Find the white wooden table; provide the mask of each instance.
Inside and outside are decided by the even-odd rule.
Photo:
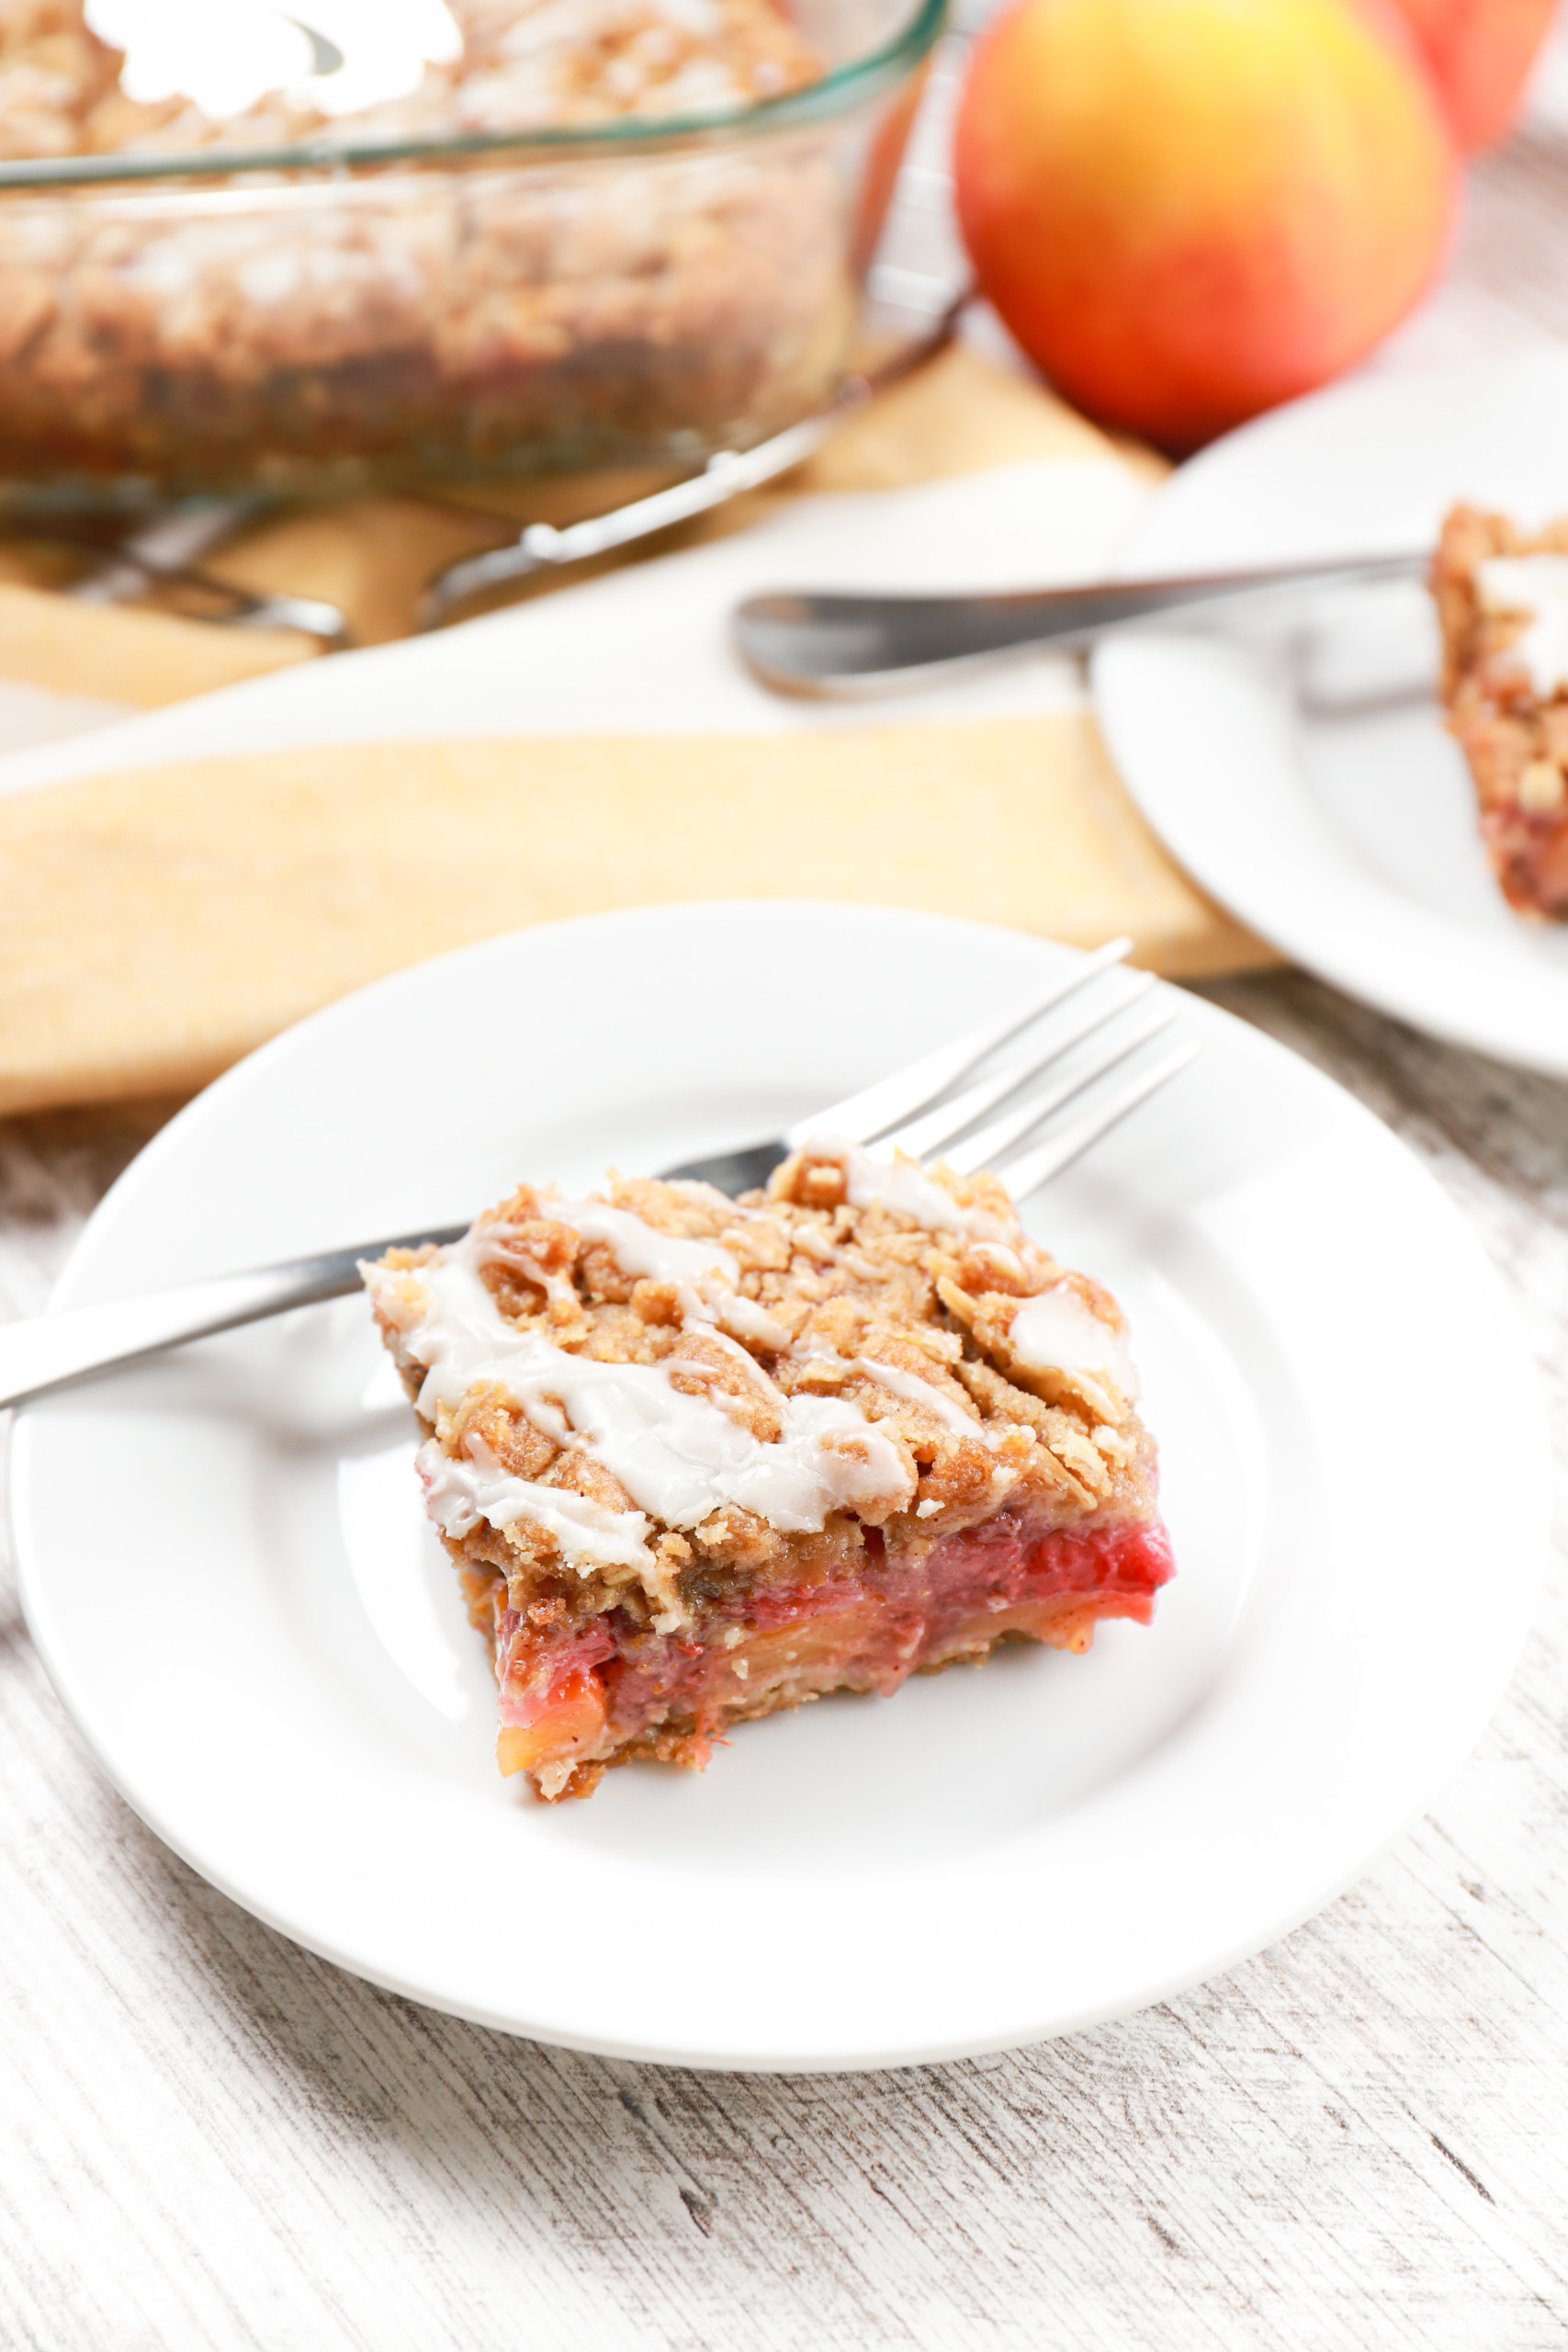
[[[524,2044],[425,2012],[344,1976],[259,1925],[174,1860],[105,1785],[45,1681],[0,1563],[0,2337],[14,2352],[412,2352],[869,2347],[1428,2347],[1527,2352],[1568,2342],[1568,1580],[1560,1556],[1509,1697],[1474,1758],[1364,1883],[1306,1927],[1228,1977],[1130,2021],[1005,2058],[865,2077],[795,2079],[705,2075],[598,2061]],[[1475,1224],[1517,1290],[1561,1418],[1568,1384],[1568,1090],[1427,1042],[1295,974],[1230,983],[1211,992],[1331,1071],[1411,1143]],[[1550,85],[1527,133],[1479,175],[1454,278],[1382,365],[1568,333],[1568,141]],[[85,1213],[159,1122],[156,1107],[0,1123],[0,1315],[38,1308]]]

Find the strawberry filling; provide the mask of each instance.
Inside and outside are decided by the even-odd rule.
[[[840,1687],[891,1694],[914,1671],[985,1649],[1006,1634],[1081,1652],[1102,1617],[1150,1621],[1154,1592],[1174,1574],[1168,1538],[1157,1520],[1055,1528],[1005,1510],[991,1520],[938,1541],[921,1559],[890,1560],[868,1540],[858,1572],[812,1584],[744,1589],[681,1634],[659,1635],[615,1609],[571,1636],[540,1633],[508,1607],[497,1611],[496,1639],[501,1687],[500,1761],[508,1772],[592,1754],[607,1734],[618,1744],[667,1728],[694,1741],[694,1762],[729,1717],[761,1711],[759,1702],[784,1690],[800,1696]]]

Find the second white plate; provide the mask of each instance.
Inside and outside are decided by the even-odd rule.
[[[1443,730],[1435,696],[1438,639],[1426,590],[1415,583],[1322,598],[1300,622],[1127,635],[1103,643],[1092,665],[1097,702],[1115,760],[1149,821],[1189,871],[1235,914],[1308,968],[1377,1006],[1445,1038],[1559,1075],[1568,1075],[1568,927],[1529,925],[1507,910],[1486,867],[1463,758]],[[1121,568],[1133,574],[1199,571],[1309,557],[1432,547],[1444,512],[1458,500],[1496,506],[1529,523],[1568,511],[1568,353],[1544,352],[1458,370],[1365,379],[1300,401],[1231,435],[1179,471],[1155,501]]]
[[[1499,1283],[1450,1204],[1405,1150],[1346,1095],[1267,1038],[1195,999],[1180,1010],[1201,1058],[1030,1209],[1037,1231],[1113,1285],[1130,1311],[1179,1569],[1149,1627],[1109,1624],[1082,1659],[1032,1649],[910,1685],[892,1700],[839,1699],[738,1730],[702,1777],[638,1765],[612,1773],[590,1802],[546,1809],[494,1769],[494,1685],[414,1488],[412,1416],[356,1298],[216,1340],[24,1410],[14,1437],[13,1512],[26,1611],[51,1677],[107,1771],[140,1815],[217,1886],[314,1951],[412,1997],[513,2031],[629,2056],[771,2069],[884,2065],[1011,2045],[1139,2007],[1224,1968],[1297,1922],[1352,1877],[1464,1756],[1499,1695],[1526,1627],[1546,1537],[1546,1436],[1532,1370]],[[166,1128],[99,1207],[60,1286],[62,1306],[475,1211],[526,1174],[574,1187],[773,1131],[1014,999],[1072,955],[1036,939],[908,912],[768,903],[617,913],[494,941],[399,975],[313,1017],[229,1073]],[[1466,1378],[1506,1402],[1507,1476],[1455,1476],[1452,1399]]]

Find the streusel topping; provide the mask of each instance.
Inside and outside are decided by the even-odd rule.
[[[305,72],[281,87],[266,88],[267,59],[258,49],[259,88],[247,93],[232,55],[245,30],[212,10],[215,75],[192,56],[182,82],[177,54],[192,41],[188,10],[176,41],[159,38],[159,0],[118,0],[96,11],[84,0],[0,0],[0,155],[23,156],[270,144],[341,127],[356,138],[534,129],[639,115],[696,115],[753,103],[817,78],[821,63],[775,0],[446,0],[420,13],[449,24],[449,38],[409,43],[409,89],[344,112],[344,101],[365,78],[353,50],[335,72],[311,74],[309,39],[282,6],[278,30],[294,29]],[[367,39],[377,37],[375,8],[365,10]],[[134,94],[175,84],[158,97]],[[192,93],[209,90],[209,112]]]
[[[395,1253],[366,1273],[377,1313],[433,1436],[421,1462],[433,1508],[444,1530],[505,1573],[517,1607],[563,1580],[575,1611],[640,1606],[661,1631],[682,1623],[708,1575],[828,1574],[850,1544],[933,1541],[1016,1503],[1071,1522],[1114,1505],[1148,1466],[1120,1309],[1096,1283],[1062,1267],[1027,1237],[1001,1184],[902,1162],[879,1171],[855,1148],[825,1138],[785,1161],[765,1193],[734,1202],[706,1186],[611,1177],[604,1198],[574,1203],[524,1186],[451,1250]]]

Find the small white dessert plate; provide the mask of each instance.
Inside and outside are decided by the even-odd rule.
[[[1338,593],[1284,621],[1165,630],[1106,640],[1092,663],[1097,705],[1117,764],[1149,821],[1189,872],[1237,916],[1302,964],[1361,999],[1444,1038],[1558,1075],[1568,1074],[1568,928],[1529,924],[1507,910],[1479,843],[1473,793],[1461,752],[1442,729],[1436,695],[1439,639],[1425,587],[1413,583]],[[1529,524],[1568,511],[1568,352],[1543,351],[1457,370],[1369,377],[1295,403],[1225,438],[1177,473],[1149,508],[1121,565],[1129,573],[1188,572],[1305,557],[1428,548],[1455,501],[1494,505]]]
[[[57,1688],[113,1781],[146,1822],[217,1886],[305,1946],[412,1998],[520,2034],[641,2059],[767,2069],[866,2068],[1014,2045],[1134,2009],[1226,1967],[1301,1921],[1354,1877],[1462,1759],[1498,1699],[1526,1629],[1547,1535],[1546,1436],[1532,1368],[1497,1277],[1436,1184],[1374,1119],[1290,1053],[1198,999],[1180,1016],[1205,1048],[1196,1065],[1030,1209],[1035,1230],[1114,1286],[1130,1312],[1179,1567],[1149,1629],[1111,1623],[1081,1659],[1036,1649],[740,1728],[701,1777],[646,1765],[610,1773],[592,1801],[546,1808],[493,1767],[494,1686],[414,1490],[414,1422],[356,1298],[211,1341],[26,1408],[14,1434],[13,1512],[28,1618]],[[1004,931],[880,909],[761,903],[620,912],[492,941],[391,978],[301,1023],[226,1075],[160,1134],[94,1216],[56,1294],[63,1306],[474,1211],[527,1175],[573,1186],[768,1133],[1003,1004],[1072,952]],[[1453,1476],[1453,1397],[1478,1379],[1508,1428],[1507,1477]]]

